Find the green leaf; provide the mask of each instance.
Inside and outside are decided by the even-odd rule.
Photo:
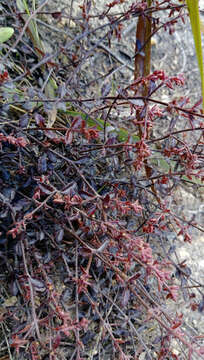
[[[66,110],[66,114],[67,114],[74,117],[77,116],[79,116],[86,121],[89,127],[96,126],[96,127],[99,131],[103,131],[104,125],[104,120],[103,120],[99,118],[93,119],[89,117],[85,114],[79,111]],[[128,140],[128,138],[129,134],[127,130],[122,128],[116,129],[108,122],[106,123],[106,127],[109,127],[111,133],[112,132],[118,133],[117,134],[118,139],[120,142],[124,142]],[[133,134],[131,136],[134,142],[136,142],[140,140],[138,136]]]
[[[14,29],[10,27],[1,27],[0,30],[0,43],[6,42],[6,41],[10,39],[14,32]]]
[[[160,167],[167,172],[169,172],[169,171],[171,167],[169,163],[163,158],[160,158],[159,161]]]
[[[29,16],[30,14],[29,8],[26,1],[22,0],[17,0],[16,3],[19,10],[23,12],[26,11]]]
[[[204,109],[204,82],[203,61],[202,49],[201,38],[201,28],[199,10],[199,1],[197,0],[186,0],[187,5],[190,19],[193,36],[194,37],[194,41],[196,52],[197,59],[200,73],[201,80],[201,84],[203,103],[203,111]]]

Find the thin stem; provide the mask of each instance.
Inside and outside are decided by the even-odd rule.
[[[28,279],[30,291],[30,296],[32,307],[32,309],[33,319],[36,331],[37,336],[40,343],[42,342],[39,329],[37,315],[36,316],[35,303],[35,299],[34,294],[33,287],[30,274],[28,270],[27,263],[26,259],[24,246],[22,238],[21,239],[21,247],[23,259],[25,271]]]

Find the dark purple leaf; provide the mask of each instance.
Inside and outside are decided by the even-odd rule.
[[[62,98],[66,95],[67,91],[67,89],[65,85],[62,85],[58,87],[58,93],[60,97],[61,98]],[[65,104],[65,108],[66,106],[66,102],[60,102],[62,103],[58,103],[57,106],[57,108],[59,104]]]
[[[45,256],[43,258],[43,263],[46,264],[50,262],[51,258],[51,253],[49,250],[49,253],[48,251],[46,255],[45,253]]]
[[[15,250],[17,255],[20,257],[22,257],[22,250],[20,242],[18,242],[15,246]]]
[[[56,137],[56,136],[55,132],[54,132],[50,130],[45,130],[44,133],[49,139],[55,139]]]
[[[126,307],[129,301],[130,297],[130,291],[129,289],[125,289],[125,290],[122,295],[122,299],[121,303],[122,307]]]
[[[84,199],[92,198],[92,194],[86,191],[80,191],[80,196]]]
[[[1,212],[0,210],[0,218],[2,218],[2,219],[7,217],[8,216],[8,212],[9,210],[7,206],[4,210],[3,208]]]
[[[48,159],[52,162],[56,162],[57,160],[57,156],[51,152],[49,150],[47,153]]]
[[[156,85],[155,81],[151,80],[150,79],[149,93],[150,96],[151,94],[155,89],[156,87]]]
[[[43,185],[39,183],[39,185],[38,185],[40,189],[42,192],[43,193],[47,195],[49,195],[54,191],[52,190],[51,190],[44,185]]]
[[[46,154],[43,154],[43,155],[39,157],[38,162],[38,170],[40,174],[42,174],[46,173],[47,169],[47,158]]]
[[[26,209],[27,211],[28,209],[31,205],[30,201],[26,199],[22,199],[18,200],[14,205],[13,208],[14,210],[19,212],[19,210],[20,212],[23,208],[25,212]]]
[[[5,245],[7,243],[8,239],[5,237],[0,237],[0,245]]]
[[[63,292],[62,297],[62,301],[67,302],[71,300],[73,292],[73,288],[70,286],[66,288]]]
[[[24,188],[26,188],[31,185],[32,181],[32,179],[30,176],[22,186]]]
[[[43,282],[40,280],[34,278],[30,278],[31,280],[32,285],[35,287],[36,291],[41,291],[39,292],[45,291],[46,288],[45,287],[44,282]]]
[[[73,141],[73,133],[70,129],[66,132],[65,137],[65,143],[66,145],[70,145]]]
[[[38,126],[41,127],[45,126],[45,121],[44,117],[40,114],[39,113],[35,113],[35,121]]]
[[[82,340],[81,338],[83,344],[86,345],[92,340],[95,335],[93,331],[89,330],[88,330],[82,338]]]
[[[11,288],[11,292],[13,296],[16,296],[18,294],[19,290],[18,284],[17,280],[14,280],[12,283]]]
[[[18,102],[20,100],[20,96],[18,94],[14,94],[12,98],[13,100],[13,102]]]
[[[7,188],[4,188],[3,192],[2,192],[4,196],[6,199],[6,200],[11,201],[14,199],[16,193],[15,189],[9,187],[5,187]]]
[[[84,120],[79,116],[75,117],[75,118],[72,123],[72,126],[71,126],[73,130],[79,130],[84,124]]]
[[[64,195],[68,195],[72,196],[76,194],[78,192],[78,188],[77,183],[73,181],[74,182],[69,183],[66,188],[62,191],[60,192]]]
[[[162,338],[161,336],[156,336],[154,340],[153,339],[153,344],[157,344],[160,343],[160,342]]]
[[[31,99],[35,97],[36,96],[36,92],[34,88],[33,87],[29,87],[28,90],[28,95],[30,98]]]
[[[5,181],[8,181],[10,178],[10,172],[3,168],[0,169],[1,173],[0,177]]]
[[[56,240],[59,244],[61,242],[64,236],[64,229],[62,229],[58,231],[56,235]]]
[[[24,114],[24,115],[20,117],[19,122],[19,126],[23,128],[27,127],[29,119],[29,116],[26,114]]]
[[[38,233],[37,231],[37,235],[36,238],[37,236],[37,241],[42,241],[45,237],[45,235],[43,231],[39,231]]]

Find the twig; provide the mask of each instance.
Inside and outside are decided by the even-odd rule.
[[[78,271],[78,242],[76,239],[75,257],[75,276],[76,280],[75,297],[75,308],[76,318],[76,322],[79,323],[79,295],[78,280],[79,276]],[[75,329],[76,339],[76,343],[77,359],[80,359],[80,349],[79,345],[80,341],[79,330],[78,328]]]
[[[30,296],[32,307],[32,309],[33,319],[36,331],[37,336],[40,343],[41,343],[41,338],[39,329],[38,322],[35,309],[35,300],[34,296],[33,287],[30,274],[28,270],[26,259],[24,246],[22,238],[21,239],[21,246],[23,259],[26,275],[28,279],[30,291]]]
[[[106,295],[104,291],[102,291],[103,296],[106,297],[119,312],[120,313],[121,313],[125,320],[130,326],[132,330],[136,335],[143,347],[146,351],[149,357],[149,359],[153,359],[152,358],[146,344],[144,342],[142,337],[136,329],[132,322],[129,318],[115,302],[107,295]]]
[[[134,71],[134,67],[130,65],[124,61],[123,60],[123,59],[114,52],[108,47],[106,46],[100,41],[101,42],[97,44],[97,48],[98,47],[104,50],[113,57],[124,66],[128,68],[129,70]],[[92,42],[95,46],[96,42],[93,40],[91,40],[91,44]]]
[[[4,337],[6,342],[7,350],[9,355],[9,359],[12,360],[14,360],[10,350],[10,346],[9,342],[7,338],[7,335],[6,335],[3,323],[1,321],[1,326]]]

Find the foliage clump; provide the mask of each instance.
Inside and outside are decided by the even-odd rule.
[[[198,284],[198,294],[191,290],[194,284],[187,264],[176,261],[176,239],[179,235],[186,242],[192,242],[191,228],[203,231],[201,225],[172,211],[176,188],[188,185],[195,190],[203,186],[203,116],[198,103],[190,107],[185,97],[165,103],[156,96],[163,87],[172,91],[185,83],[183,75],[169,76],[161,69],[150,72],[151,49],[150,42],[152,34],[165,29],[172,33],[177,22],[185,18],[185,6],[169,1],[153,1],[150,8],[145,0],[130,5],[125,1],[114,1],[104,5],[104,11],[97,15],[98,27],[93,27],[96,16],[89,1],[82,2],[77,18],[63,11],[45,11],[46,2],[32,9],[23,1],[2,2],[1,9],[6,18],[4,26],[16,21],[16,34],[1,51],[0,175],[0,254],[2,311],[0,315],[1,327],[2,356],[9,354],[10,359],[120,359],[179,359],[204,358],[204,348],[198,335],[188,332],[183,314],[170,311],[167,304],[177,301],[185,283],[185,299],[195,311],[202,311],[203,295]],[[93,90],[85,76],[86,66],[102,41],[109,47],[114,40],[120,41],[127,22],[137,22],[133,76],[130,83],[113,88],[110,82],[110,71],[102,75],[101,95],[93,94]],[[37,20],[40,16],[53,19],[56,24],[68,16],[68,24],[74,22],[77,26],[76,32],[64,31],[65,40],[54,53],[48,55],[40,38]],[[115,9],[115,5],[126,3],[127,9],[118,13]],[[169,15],[168,20],[159,21],[161,11]],[[120,115],[124,108],[128,114],[121,124]],[[114,73],[120,72],[121,65],[115,64]],[[96,85],[101,85],[99,77],[94,80]],[[8,305],[8,299],[13,299],[13,303]],[[172,120],[175,115],[179,123]],[[159,126],[165,119],[165,126]]]

